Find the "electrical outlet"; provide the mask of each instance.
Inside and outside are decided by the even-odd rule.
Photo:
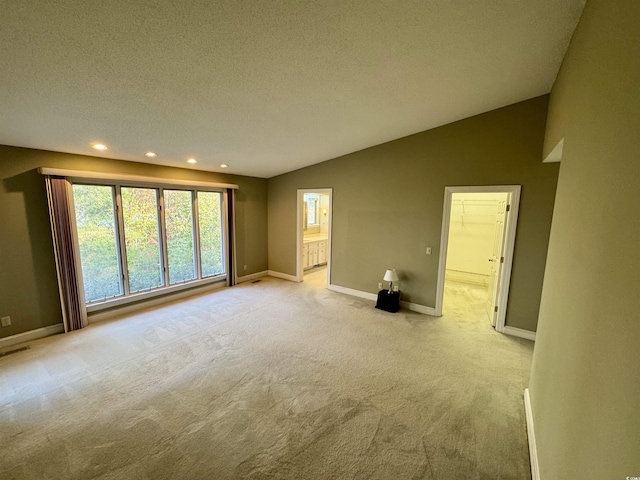
[[[396,285],[393,286],[393,291],[396,292],[400,291],[399,290],[399,287]]]
[[[247,265],[244,265],[244,271],[248,270],[247,269]]]
[[[10,316],[5,316],[0,319],[1,325],[2,327],[6,327],[11,326],[11,320]]]
[[[383,286],[382,282],[379,282],[378,285],[378,289],[382,289],[383,287]]]
[[[426,249],[426,253],[427,255],[431,255],[432,253],[432,247],[427,247]]]

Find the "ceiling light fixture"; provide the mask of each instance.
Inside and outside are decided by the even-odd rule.
[[[197,163],[197,160],[193,158],[189,158],[188,160],[187,158],[187,163],[193,164]]]
[[[228,165],[226,164],[220,164],[220,168],[224,168],[222,169],[228,168]]]
[[[103,144],[99,143],[94,143],[96,144],[92,144],[92,147],[97,150],[104,151],[102,150],[107,150],[107,146]]]
[[[147,152],[146,151],[145,156],[151,158],[157,157],[157,154],[153,152]]]

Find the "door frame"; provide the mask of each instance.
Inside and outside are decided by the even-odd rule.
[[[451,214],[452,197],[454,193],[509,193],[508,199],[509,211],[506,218],[505,237],[503,248],[504,263],[500,281],[498,297],[498,314],[496,320],[495,331],[504,332],[507,306],[509,292],[515,242],[521,190],[521,185],[499,185],[495,186],[445,186],[442,226],[436,296],[436,303],[435,312],[438,317],[442,315],[447,255]]]
[[[331,283],[331,266],[333,210],[333,188],[308,188],[306,189],[297,189],[297,196],[296,249],[296,282],[303,282],[304,271],[301,256],[303,245],[303,232],[302,225],[304,194],[309,193],[315,193],[329,195],[329,217],[327,247],[327,289]]]

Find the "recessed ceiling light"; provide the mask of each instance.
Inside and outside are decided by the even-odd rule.
[[[187,161],[187,163],[193,164],[197,163],[197,160],[193,158],[189,158]]]
[[[146,152],[145,155],[147,157],[154,158],[152,157],[157,157],[157,154],[153,152]]]
[[[92,144],[92,146],[94,149],[102,151],[107,149],[107,146],[103,144],[99,143],[94,143],[96,144]]]
[[[220,168],[224,168],[222,169],[228,168],[228,165],[226,164],[220,164]]]

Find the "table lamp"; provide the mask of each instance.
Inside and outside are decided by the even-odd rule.
[[[385,274],[383,278],[384,281],[388,281],[389,283],[389,289],[388,293],[391,294],[393,291],[393,282],[397,282],[399,279],[395,269],[387,269]]]

